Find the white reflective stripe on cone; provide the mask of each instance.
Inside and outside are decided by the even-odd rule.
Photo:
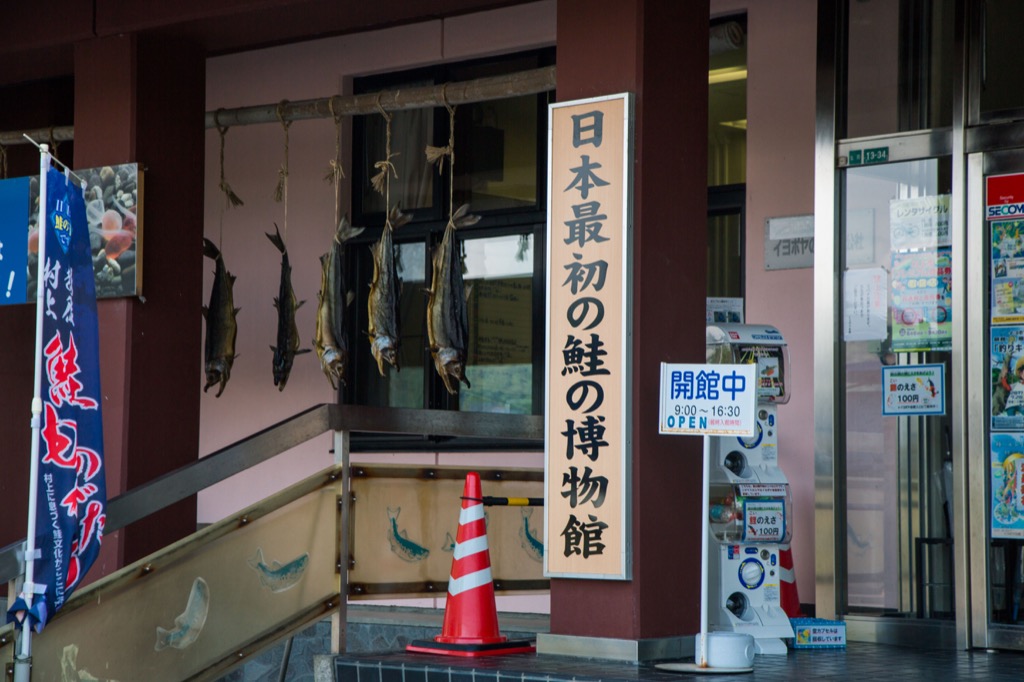
[[[476,554],[488,551],[487,536],[483,535],[478,537],[469,539],[465,541],[457,543],[454,549],[454,558],[458,560]]]
[[[466,508],[462,508],[460,514],[459,525],[465,525],[468,523],[479,520],[484,518],[484,508],[482,504],[477,504]]]
[[[492,582],[491,571],[490,567],[468,574],[456,579],[450,579],[448,589],[450,595],[455,596],[472,589],[486,585]]]

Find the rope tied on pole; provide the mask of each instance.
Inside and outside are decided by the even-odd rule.
[[[284,110],[287,100],[283,100],[277,104],[277,117],[284,131],[284,159],[278,173],[278,180],[274,195],[274,201],[280,203],[284,201],[286,205],[286,214],[287,212],[287,189],[289,145],[289,129],[291,124],[291,120],[286,120],[284,116]]]
[[[450,167],[454,165],[454,122],[455,108],[449,104],[447,96],[447,90],[448,82],[442,85],[442,99],[445,107],[449,114],[450,121],[448,146],[441,147],[427,145],[425,151],[427,162],[432,163],[437,165],[439,175],[443,173],[444,163],[445,159],[448,158]],[[451,206],[449,213],[451,216]]]
[[[377,109],[385,120],[386,124],[385,149],[385,158],[373,165],[378,171],[371,180],[374,190],[385,196],[385,210],[390,222],[390,181],[392,174],[396,180],[398,176],[394,164],[390,161],[396,154],[391,154],[392,126],[393,115],[388,113],[380,103],[380,97],[378,93],[377,102]]]
[[[283,202],[284,206],[284,240],[287,244],[288,232],[288,186],[289,164],[289,129],[292,121],[285,119],[284,112],[288,100],[283,100],[277,104],[277,115],[284,132],[284,159],[278,173],[278,182],[274,196],[275,201],[279,203]]]
[[[333,184],[334,188],[335,209],[334,224],[338,225],[340,218],[341,190],[341,179],[345,178],[342,162],[341,148],[342,134],[341,122],[342,118],[334,109],[334,97],[328,99],[328,107],[335,125],[335,157],[329,161],[329,169],[323,181]]]
[[[219,160],[219,187],[226,197],[228,208],[242,206],[245,202],[235,193],[226,179],[225,168],[225,149],[226,135],[229,130],[229,126],[222,126],[219,121],[220,112],[224,109],[219,109],[214,113],[216,128],[220,137]]]

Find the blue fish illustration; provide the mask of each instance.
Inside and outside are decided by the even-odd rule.
[[[248,560],[250,567],[258,574],[261,584],[269,589],[274,593],[282,592],[296,585],[303,575],[309,561],[309,553],[304,553],[286,564],[275,561],[268,565],[265,561],[261,548],[257,548],[255,557]]]
[[[429,556],[429,549],[408,539],[407,531],[399,531],[397,524],[397,518],[401,512],[401,508],[392,508],[388,507],[387,512],[389,519],[388,539],[393,552],[404,561],[411,562],[421,561]]]
[[[453,553],[456,543],[455,539],[450,532],[446,532],[446,537],[441,549],[445,552],[449,553]]]
[[[102,680],[94,676],[85,670],[79,670],[77,667],[77,659],[79,648],[77,644],[70,644],[65,646],[62,652],[61,665],[61,682],[117,682],[114,680]]]
[[[200,634],[207,618],[210,596],[208,584],[202,577],[197,577],[193,583],[185,611],[176,618],[174,629],[168,630],[158,626],[155,650],[159,651],[169,647],[179,649],[185,649],[196,641]]]
[[[533,508],[525,507],[521,509],[523,521],[523,525],[520,529],[519,533],[522,541],[521,545],[528,555],[536,561],[543,562],[544,548],[543,542],[537,539],[535,532],[530,529],[530,518],[533,513]]]

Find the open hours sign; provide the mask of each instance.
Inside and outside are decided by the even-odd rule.
[[[675,364],[661,363],[659,434],[736,436],[749,437],[754,435],[756,427],[756,367],[752,364]]]

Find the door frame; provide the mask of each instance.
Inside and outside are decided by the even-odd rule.
[[[1024,650],[1024,626],[1018,626],[992,623],[990,616],[992,608],[989,589],[990,561],[990,465],[988,391],[982,391],[968,407],[968,423],[977,427],[968,430],[968,486],[972,509],[969,521],[971,568],[970,575],[971,647]],[[988,313],[990,306],[990,292],[988,272],[989,242],[985,216],[985,180],[987,176],[1011,173],[1024,173],[1024,148],[1011,148],[1015,136],[1006,136],[1003,140],[1007,147],[1001,148],[995,143],[991,151],[978,151],[968,154],[966,163],[967,223],[967,299],[978,303],[968,309],[967,343],[969,348],[967,374],[968,385],[989,386],[990,356]]]

